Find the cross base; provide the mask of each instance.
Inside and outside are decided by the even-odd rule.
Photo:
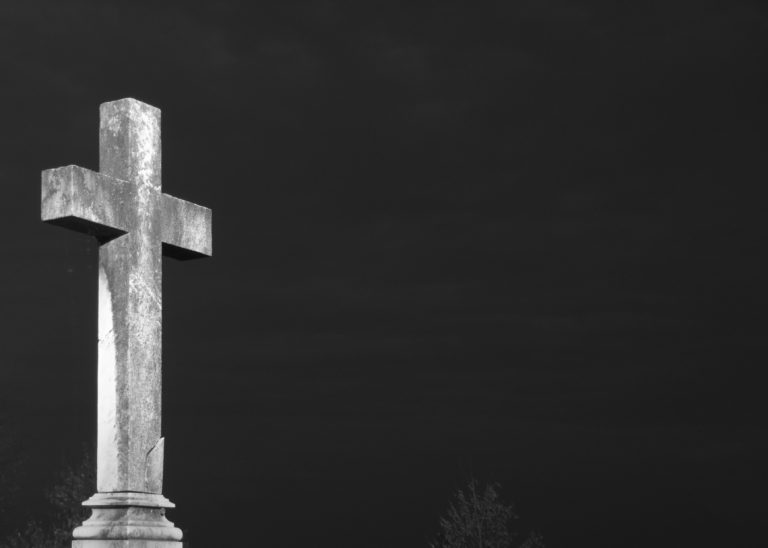
[[[175,506],[163,495],[128,492],[115,492],[113,493],[98,493],[82,504],[92,508],[92,515],[80,526],[73,531],[72,548],[181,548],[182,531],[165,517],[166,508]]]
[[[72,548],[182,548],[183,544],[181,541],[168,541],[146,540],[75,540],[72,544]]]

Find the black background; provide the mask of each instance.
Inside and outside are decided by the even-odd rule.
[[[0,4],[0,152],[2,268],[1,397],[19,437],[13,446],[26,457],[19,503],[5,531],[31,516],[59,467],[95,438],[96,304],[96,241],[39,221],[40,170],[70,164],[98,168],[98,104],[131,96],[163,109],[163,190],[214,210],[214,258],[164,266],[164,423],[167,496],[179,506],[168,514],[195,546],[425,547],[452,492],[471,476],[501,483],[503,498],[516,501],[522,528],[538,527],[550,547],[755,546],[764,541],[766,509],[764,215],[768,11],[755,2],[650,1],[631,3],[590,1],[460,2],[217,1],[199,9],[186,2],[75,2],[3,0]]]

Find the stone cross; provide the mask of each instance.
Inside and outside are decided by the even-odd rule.
[[[162,255],[185,259],[212,255],[211,210],[161,192],[161,146],[160,110],[131,98],[101,104],[100,113],[99,173],[73,165],[42,172],[42,221],[96,236],[99,243],[98,307],[98,378],[97,493],[83,505],[93,507],[93,516],[74,532],[75,546],[145,546],[129,541],[138,538],[154,540],[153,546],[180,546],[181,532],[164,518],[164,509],[174,506],[162,494],[164,441],[161,435],[161,405]]]

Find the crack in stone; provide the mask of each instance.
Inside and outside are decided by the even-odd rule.
[[[114,327],[108,330],[103,336],[98,338],[98,344],[100,344],[103,342],[105,342],[108,337],[114,333]]]

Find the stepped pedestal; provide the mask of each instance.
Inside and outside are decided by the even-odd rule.
[[[182,548],[182,531],[165,517],[165,510],[176,506],[162,495],[130,492],[118,492],[114,493],[98,493],[82,504],[93,509],[91,517],[73,531],[72,548]]]

